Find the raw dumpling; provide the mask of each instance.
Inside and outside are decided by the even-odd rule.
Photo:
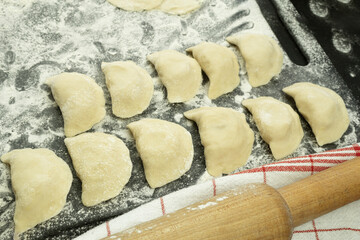
[[[275,159],[280,159],[290,154],[296,150],[300,143],[304,135],[298,114],[292,109],[290,105],[286,104],[271,97],[261,97],[254,99],[248,99],[243,101],[242,104],[244,106],[252,113],[253,117],[261,136],[265,142],[269,144],[270,148]]]
[[[132,163],[130,159],[129,151],[123,141],[112,135],[101,133],[83,133],[83,134],[70,138],[65,138],[65,143],[72,159],[73,165],[78,175],[82,182],[82,201],[85,206],[92,206],[117,196],[121,191],[130,178],[132,169]]]
[[[167,89],[167,95],[169,102],[173,103],[184,102],[189,100],[195,96],[198,91],[200,86],[202,82],[202,77],[201,68],[197,61],[192,58],[173,50],[166,50],[158,52],[152,54],[147,57],[149,61],[153,63],[159,75],[160,79]]]
[[[172,14],[185,14],[195,10],[200,7],[198,0],[107,0],[115,6],[128,11],[136,11],[151,10],[156,9]]]
[[[254,134],[245,120],[245,115],[229,108],[215,107],[203,107],[191,110],[184,113],[185,117],[196,122],[200,131],[201,142],[204,147],[207,170],[211,176],[218,176],[223,173],[227,174],[246,164],[247,160],[251,153],[254,140]]]
[[[62,73],[47,79],[47,83],[51,88],[52,93],[56,102],[60,108],[64,119],[64,127],[65,135],[68,137],[74,136],[82,132],[84,132],[92,128],[92,126],[101,121],[105,116],[105,101],[103,91],[101,87],[99,87],[93,79],[85,75],[73,72],[71,73]]]
[[[330,89],[306,82],[299,82],[283,89],[284,92],[294,98],[297,108],[310,125],[318,143],[321,146],[328,143],[331,143],[340,139],[349,126],[349,118],[347,110],[343,100],[339,95]]]
[[[147,181],[152,188],[157,188],[177,179],[190,169],[192,162],[194,153],[191,135],[186,129],[179,125],[171,122],[157,119],[148,119],[150,118],[130,123],[127,127],[130,129],[136,141],[136,146],[144,165],[145,173]]]
[[[16,197],[14,221],[15,223],[15,239],[21,233],[35,226],[40,223],[49,219],[60,213],[66,202],[67,195],[70,189],[73,179],[71,171],[69,167],[62,159],[58,157],[51,151],[47,149],[19,149],[10,152],[1,156],[1,161],[11,165],[11,177],[12,187]]]
[[[200,8],[200,3],[197,1],[199,0],[164,0],[161,5],[156,8],[162,11],[173,14],[177,14],[179,15],[188,13]]]
[[[256,87],[267,84],[274,76],[278,75],[281,71],[282,66],[283,62],[283,53],[277,42],[272,38],[268,36],[260,34],[240,34],[242,35],[226,37],[226,40],[230,43],[237,45],[246,64],[246,68],[249,80],[251,86]]]
[[[115,6],[128,11],[137,11],[150,10],[155,8],[160,5],[163,1],[164,0],[108,0],[109,2]]]
[[[103,62],[101,66],[106,78],[106,84],[110,93],[112,101],[112,110],[115,115],[122,118],[128,118],[141,113],[149,106],[153,93],[154,85],[151,76],[142,68],[138,66],[132,61],[118,61],[109,63]]]
[[[220,45],[213,43],[205,42],[186,50],[192,53],[193,57],[197,60],[201,67],[207,75],[209,79],[210,83],[208,94],[209,99],[215,99],[220,96],[224,94],[232,91],[238,86],[240,82],[239,73],[239,66],[236,55],[229,49]]]

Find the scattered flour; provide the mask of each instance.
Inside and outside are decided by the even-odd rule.
[[[309,7],[313,14],[319,17],[325,17],[329,14],[329,10],[327,5],[324,1],[320,0],[310,0],[309,3]]]
[[[333,34],[332,39],[333,46],[336,47],[334,48],[340,52],[345,53],[349,53],[352,49],[352,44],[350,39],[341,31],[334,29],[332,31]]]
[[[350,3],[352,0],[337,0],[338,2],[346,4]]]
[[[217,200],[215,201],[222,201],[229,198],[228,196],[223,196],[215,199]]]
[[[246,78],[246,72],[242,63],[240,86],[231,93],[212,101],[206,96],[208,84],[206,80],[196,96],[191,100],[183,104],[168,104],[166,97],[166,92],[153,67],[146,59],[147,54],[164,49],[173,49],[184,53],[186,48],[193,46],[203,41],[210,41],[230,47],[225,40],[226,36],[244,32],[262,33],[275,37],[254,0],[205,0],[201,9],[189,15],[179,17],[155,11],[139,13],[121,11],[103,0],[79,1],[66,0],[62,1],[52,0],[2,0],[0,10],[0,155],[13,149],[29,147],[33,148],[48,147],[71,166],[72,164],[64,144],[63,122],[62,117],[49,89],[44,83],[47,77],[66,71],[75,71],[93,77],[105,92],[107,117],[91,130],[114,134],[123,140],[130,150],[134,168],[130,182],[116,198],[91,208],[85,208],[81,203],[81,183],[76,176],[65,209],[57,216],[24,234],[27,239],[43,239],[60,226],[64,229],[71,229],[76,225],[94,222],[120,214],[148,201],[200,181],[211,179],[205,170],[203,154],[198,148],[193,163],[199,167],[190,169],[186,177],[156,190],[150,188],[145,181],[141,160],[136,150],[134,140],[126,125],[143,117],[161,118],[179,123],[196,135],[196,125],[182,117],[184,111],[203,106],[218,106],[231,107],[242,112],[241,101],[248,98],[268,95],[287,102],[291,101],[280,92],[281,88],[294,82],[304,80],[320,83],[342,93],[348,106],[351,117],[351,126],[345,137],[327,148],[334,148],[354,143],[358,138],[358,109],[351,105],[353,99],[339,77],[331,71],[332,67],[328,59],[306,28],[295,19],[300,16],[288,1],[274,0],[281,16],[310,62],[305,68],[294,65],[285,54],[283,72],[267,86],[252,89]],[[155,86],[154,94],[150,106],[142,115],[129,119],[117,119],[111,112],[110,98],[100,66],[102,61],[116,61],[119,60],[132,60],[146,69],[153,78]],[[5,198],[0,199],[0,226],[6,226],[0,234],[1,239],[11,239],[13,230],[12,219],[14,207],[13,196],[9,188],[10,176],[9,168],[0,163],[0,192]],[[256,167],[274,161],[268,148],[259,135],[251,115],[245,112],[247,119],[255,133],[253,152],[245,166],[236,171]],[[304,140],[294,155],[299,155],[326,150],[317,146],[308,126]],[[81,233],[74,229],[66,232],[75,236]],[[231,47],[234,52],[239,55],[238,49]]]
[[[208,207],[217,205],[217,202],[212,202],[210,201],[204,204],[200,205],[199,205],[196,207],[189,207],[186,209],[191,210],[202,210]]]
[[[183,114],[177,113],[176,113],[174,117],[174,119],[178,124],[183,117],[184,117]]]
[[[217,203],[215,202],[207,202],[206,204],[200,205],[196,208],[200,209],[204,209],[208,207],[217,205]]]

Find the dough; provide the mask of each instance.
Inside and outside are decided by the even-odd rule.
[[[198,9],[199,7],[200,9],[200,3],[197,1],[199,0],[164,0],[161,5],[156,8],[167,13],[180,15],[188,13]]]
[[[339,95],[330,89],[306,82],[299,82],[283,89],[284,92],[294,98],[297,108],[310,125],[318,143],[321,146],[328,143],[331,143],[340,139],[349,126],[349,118],[347,110],[343,100]]]
[[[251,153],[254,140],[254,134],[245,120],[245,115],[229,108],[217,107],[203,107],[191,110],[184,113],[185,117],[196,122],[200,131],[201,142],[204,147],[207,171],[213,176],[219,176],[223,173],[227,174],[246,164],[247,160]]]
[[[191,52],[195,59],[197,60],[201,67],[207,75],[209,79],[210,83],[208,95],[209,99],[215,99],[224,94],[232,91],[238,86],[240,82],[239,73],[239,66],[236,55],[229,49],[220,45],[213,43],[208,42],[204,42],[196,46],[187,49],[187,51]]]
[[[136,141],[136,146],[142,160],[147,181],[152,188],[157,188],[177,179],[190,169],[192,162],[194,153],[191,135],[185,128],[177,124],[163,120],[146,118],[142,120],[130,123],[127,127],[130,129]]]
[[[15,223],[15,239],[21,233],[51,218],[60,213],[66,203],[66,199],[72,183],[73,178],[69,167],[62,159],[58,157],[51,151],[47,149],[19,149],[10,152],[1,156],[1,161],[11,165],[11,177],[12,187],[16,197],[14,221]]]
[[[259,34],[240,34],[242,35],[226,37],[226,40],[230,43],[237,45],[244,59],[246,64],[246,68],[249,80],[251,86],[256,87],[267,84],[274,76],[278,75],[281,71],[282,66],[283,62],[283,53],[280,47],[275,40],[268,36]]]
[[[157,9],[167,13],[174,14],[179,14],[179,15],[188,13],[197,9],[200,7],[198,0],[107,0],[115,6],[128,11],[136,11],[153,10]]]
[[[137,11],[150,10],[155,8],[160,5],[163,1],[164,0],[108,0],[108,2],[109,2],[115,6],[128,11]]]
[[[121,191],[130,178],[132,169],[132,163],[130,159],[129,151],[122,140],[112,135],[101,133],[83,133],[83,134],[70,138],[65,138],[65,143],[73,162],[74,167],[78,175],[82,182],[82,201],[85,206],[92,206],[117,196]]]
[[[73,72],[71,73],[64,73],[48,78],[46,83],[50,86],[53,95],[56,102],[60,108],[64,119],[64,127],[65,135],[68,137],[74,136],[82,132],[84,132],[92,128],[92,126],[101,121],[105,116],[105,101],[102,88],[98,86],[93,79],[85,75]]]
[[[196,95],[202,82],[202,74],[200,65],[194,59],[176,51],[172,50],[166,50],[158,52],[152,54],[147,57],[150,62],[154,65],[159,75],[159,77],[167,89],[167,96],[170,103],[175,103],[188,101]]]
[[[304,135],[300,120],[298,114],[292,109],[290,105],[284,103],[271,97],[260,97],[255,99],[248,99],[243,101],[242,104],[244,106],[252,113],[253,117],[261,136],[265,142],[269,144],[273,155],[275,159],[279,159],[285,157],[295,151],[298,147]]]
[[[129,118],[142,113],[149,106],[153,93],[154,88],[152,79],[148,73],[142,68],[138,66],[132,61],[118,61],[109,63],[103,62],[101,66],[106,78],[106,84],[111,95],[112,103],[112,110],[115,115],[122,118]]]

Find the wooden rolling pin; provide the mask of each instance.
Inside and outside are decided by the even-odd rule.
[[[116,239],[169,240],[177,239],[188,240],[249,239],[274,240],[291,239],[293,228],[356,200],[360,199],[360,157],[359,157],[321,172],[302,180],[276,190],[265,184],[248,184],[236,189],[218,195],[212,198],[189,206],[167,215],[113,235],[104,239],[112,240]]]

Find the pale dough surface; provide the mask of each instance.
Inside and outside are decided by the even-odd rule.
[[[314,84],[306,82],[299,82],[283,89],[284,92],[294,98],[297,107],[299,111],[310,125],[318,143],[321,146],[328,143],[331,143],[340,139],[347,129],[350,122],[347,110],[344,101],[337,93],[330,89]]]
[[[152,77],[147,73],[148,72],[131,61],[117,61],[108,63],[103,62],[101,66],[106,78],[106,84],[110,92],[112,104],[112,110],[115,115],[122,118],[129,118],[141,113],[149,106],[153,95],[154,87]]]
[[[108,0],[111,4],[115,5],[115,6],[128,11],[137,11],[150,10],[155,8],[160,5],[163,1],[164,0]]]
[[[267,84],[273,77],[278,75],[281,71],[283,62],[283,53],[280,47],[276,41],[272,38],[266,35],[258,34],[252,34],[247,33],[239,35],[227,37],[226,40],[232,44],[237,45],[246,64],[246,68],[250,84],[254,87],[256,87]]]
[[[132,133],[136,141],[136,147],[143,162],[146,178],[149,184],[153,188],[157,188],[177,179],[190,169],[192,163],[194,152],[191,134],[184,128],[177,124],[163,120],[146,118],[129,124],[128,127]]]
[[[98,132],[94,133],[84,133],[77,136],[65,139],[65,143],[70,155],[77,174],[82,182],[82,201],[85,206],[93,206],[97,204],[110,199],[118,195],[129,180],[131,175],[132,167],[129,151],[123,141],[113,135]]]
[[[51,218],[58,214],[63,208],[66,202],[67,195],[70,189],[73,179],[71,171],[68,165],[52,151],[47,149],[19,149],[10,152],[1,156],[1,161],[10,165],[11,169],[11,177],[12,187],[16,197],[14,221],[15,223],[15,238],[19,234],[37,225],[38,224]]]
[[[102,88],[96,84],[95,80],[83,74],[73,72],[69,73],[62,73],[47,79],[47,83],[51,88],[52,93],[56,102],[60,108],[64,119],[64,129],[66,137],[70,137],[86,131],[92,128],[97,123],[101,121],[105,116],[105,100]]]
[[[115,6],[128,11],[134,11],[155,10],[159,10],[167,13],[180,15],[188,13],[193,11],[199,8],[200,4],[198,0],[107,0]]]
[[[254,134],[247,123],[244,114],[229,108],[217,107],[203,107],[191,110],[184,113],[185,117],[196,122],[200,131],[201,142],[204,147],[206,166],[208,173],[213,176],[219,176],[223,173],[228,174],[240,167],[246,164],[247,160],[251,153],[254,140]]]
[[[188,13],[198,9],[199,7],[200,9],[200,4],[198,0],[164,0],[161,5],[156,8],[164,12],[174,14],[180,15]]]
[[[244,106],[252,113],[253,117],[261,136],[265,142],[269,144],[270,148],[275,159],[280,159],[294,152],[298,147],[304,135],[299,116],[291,107],[291,106],[271,97],[261,97],[254,99],[248,99],[243,101],[242,104]]]
[[[197,60],[201,67],[208,77],[210,82],[208,96],[211,99],[215,99],[224,94],[228,93],[232,91],[238,86],[240,82],[239,73],[239,66],[237,58],[235,54],[229,49],[223,46],[214,43],[206,42],[202,43],[186,50],[192,53],[193,57]]]
[[[202,75],[201,68],[197,61],[192,58],[173,50],[164,50],[162,51],[153,53],[147,57],[150,62],[154,65],[158,73],[160,79],[166,88],[167,90],[167,97],[169,102],[172,103],[184,102],[189,100],[195,96],[199,89],[201,85],[202,81]]]

